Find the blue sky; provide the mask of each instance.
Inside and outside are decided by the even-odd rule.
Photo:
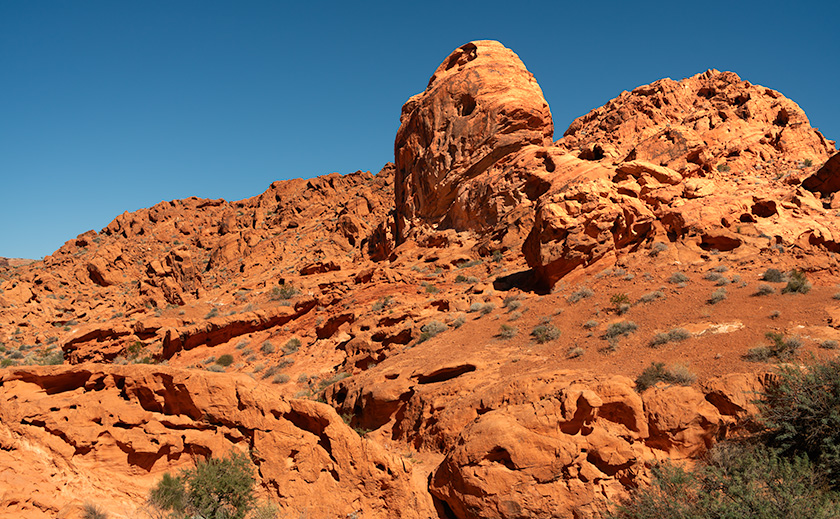
[[[393,157],[393,142],[403,101],[425,88],[430,75],[451,51],[472,39],[496,39],[516,51],[539,82],[552,109],[558,139],[572,120],[625,91],[667,76],[678,80],[710,68],[735,71],[744,79],[779,90],[799,104],[829,139],[840,139],[838,2],[573,2],[310,2],[306,5],[256,1],[148,1],[144,2],[0,0],[0,175],[3,197],[0,206],[0,256],[41,258],[80,233],[106,226],[116,215],[167,200],[195,196],[235,200],[259,194],[274,180],[359,170],[377,171]]]

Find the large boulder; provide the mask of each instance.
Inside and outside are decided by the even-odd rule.
[[[449,227],[461,230],[481,226],[481,218],[475,218],[471,210],[451,211],[459,200],[470,199],[469,192],[484,182],[477,179],[499,161],[529,145],[551,145],[554,128],[549,108],[535,79],[515,53],[494,41],[475,41],[458,48],[438,68],[432,76],[425,91],[409,99],[402,108],[401,124],[395,140],[396,173],[395,182],[397,237],[398,243],[404,241],[412,227],[421,222],[440,227]]]

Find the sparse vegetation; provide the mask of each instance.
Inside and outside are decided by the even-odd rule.
[[[725,288],[721,287],[716,290],[712,293],[710,297],[707,301],[710,304],[716,304],[726,299],[727,299],[727,292]]]
[[[696,380],[696,376],[685,367],[680,365],[676,365],[666,368],[664,363],[654,362],[638,376],[635,382],[637,391],[641,392],[661,381],[669,384],[690,385]]]
[[[438,321],[433,320],[427,323],[421,327],[421,333],[418,339],[418,343],[422,343],[431,338],[448,329],[446,325]]]
[[[717,166],[717,170],[720,172],[729,172],[731,171],[731,167],[727,164],[726,163],[722,163]]]
[[[372,306],[372,311],[377,313],[382,312],[386,308],[392,305],[393,301],[392,296],[386,296],[377,300]]]
[[[655,242],[652,246],[649,255],[653,257],[657,256],[662,252],[666,251],[668,249],[668,245],[662,242]]]
[[[834,340],[825,340],[820,343],[820,348],[825,349],[833,350],[838,348],[838,341]]]
[[[596,328],[599,324],[597,320],[589,320],[582,325],[586,329],[592,329]]]
[[[466,321],[466,319],[462,316],[458,316],[460,317],[455,318],[450,324],[451,327],[456,329],[461,327]]]
[[[645,294],[640,297],[639,302],[644,303],[650,303],[661,299],[665,299],[665,292],[658,290],[657,291],[653,291]]]
[[[283,355],[289,355],[293,353],[297,352],[301,345],[301,341],[297,338],[292,338],[287,341],[287,343],[282,347]]]
[[[82,505],[82,519],[107,519],[108,515],[101,507],[97,505],[92,503],[87,502]]]
[[[215,362],[216,364],[225,367],[227,367],[233,364],[234,360],[233,356],[230,354],[222,354]]]
[[[296,288],[290,284],[282,283],[272,288],[270,298],[272,301],[281,300],[288,300],[295,296],[298,292]]]
[[[807,279],[804,273],[798,270],[794,270],[789,273],[787,285],[783,288],[782,293],[799,293],[804,294],[809,292],[812,287],[811,283]]]
[[[638,326],[633,321],[620,321],[609,325],[604,334],[605,339],[612,339],[624,336],[628,336],[637,330]]]
[[[570,347],[568,351],[567,352],[567,357],[570,358],[577,358],[582,356],[585,352],[584,348],[578,347]]]
[[[265,354],[270,354],[274,352],[275,350],[275,346],[268,340],[264,342],[263,343],[260,348],[260,351]]]
[[[779,333],[773,332],[767,332],[765,336],[770,340],[771,344],[767,346],[760,346],[749,349],[744,356],[745,360],[756,362],[760,362],[769,360],[773,358],[783,361],[788,360],[795,356],[803,344],[802,340],[798,337],[792,337],[788,338]]]
[[[773,283],[780,283],[785,281],[785,277],[782,272],[774,268],[768,268],[761,277],[762,280]]]
[[[758,285],[757,290],[755,295],[760,296],[770,295],[775,293],[775,288],[769,284],[763,283]]]
[[[530,335],[533,336],[536,342],[541,344],[558,339],[561,334],[561,330],[550,324],[541,324],[532,329]]]
[[[687,283],[690,279],[687,275],[682,272],[675,272],[670,276],[668,281],[673,284]]]
[[[664,333],[657,333],[650,342],[650,346],[654,347],[666,344],[672,342],[681,342],[691,337],[691,333],[683,328],[674,328]]]
[[[567,301],[572,304],[576,303],[583,299],[591,297],[594,295],[594,291],[587,287],[583,287],[575,291],[567,297]]]
[[[502,324],[500,328],[499,334],[498,334],[500,338],[505,339],[510,339],[516,336],[518,331],[516,327],[506,324]]]

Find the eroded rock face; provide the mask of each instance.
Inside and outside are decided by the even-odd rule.
[[[575,120],[557,144],[585,159],[620,162],[637,159],[661,165],[685,173],[704,171],[712,174],[720,165],[733,172],[752,169],[759,164],[772,167],[776,161],[784,161],[786,167],[809,159],[815,164],[824,162],[834,150],[834,143],[825,139],[820,132],[810,126],[807,117],[797,104],[777,91],[741,80],[736,73],[710,70],[677,82],[666,78],[622,94],[605,105]]]
[[[288,400],[246,376],[206,373],[155,366],[108,366],[87,364],[69,367],[42,368],[32,367],[5,371],[0,378],[0,466],[15,469],[0,471],[0,508],[6,514],[30,518],[64,516],[80,506],[81,500],[98,503],[113,514],[131,518],[140,512],[137,507],[164,472],[191,466],[195,458],[226,455],[230,450],[246,453],[257,467],[259,490],[281,506],[283,515],[323,518],[345,517],[354,513],[364,517],[409,517],[424,518],[432,516],[430,498],[412,490],[410,467],[372,442],[363,439],[343,423],[329,406],[306,400]]]
[[[412,227],[420,223],[459,229],[485,228],[488,219],[480,217],[481,210],[470,210],[464,202],[483,181],[482,176],[497,162],[529,145],[550,145],[553,133],[553,125],[549,108],[536,81],[514,53],[496,41],[475,41],[462,46],[451,54],[434,73],[426,90],[408,100],[402,109],[401,124],[395,140],[396,175],[395,179],[397,240],[404,240]],[[460,211],[451,210],[460,204]]]

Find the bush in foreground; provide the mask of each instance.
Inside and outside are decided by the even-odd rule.
[[[665,463],[653,467],[653,486],[636,490],[630,500],[619,507],[612,517],[624,519],[651,519],[670,518],[693,519],[720,519],[836,518],[840,512],[836,494],[827,490],[821,485],[818,471],[806,457],[784,458],[764,447],[741,447],[725,443],[713,449],[705,465],[688,470]]]
[[[254,507],[256,501],[254,495],[254,479],[250,462],[244,455],[234,454],[227,458],[210,458],[198,462],[194,468],[184,470],[176,476],[166,473],[161,480],[150,492],[149,503],[152,507],[160,511],[169,513],[169,517],[180,519],[190,517],[197,517],[203,519],[244,519]]]

